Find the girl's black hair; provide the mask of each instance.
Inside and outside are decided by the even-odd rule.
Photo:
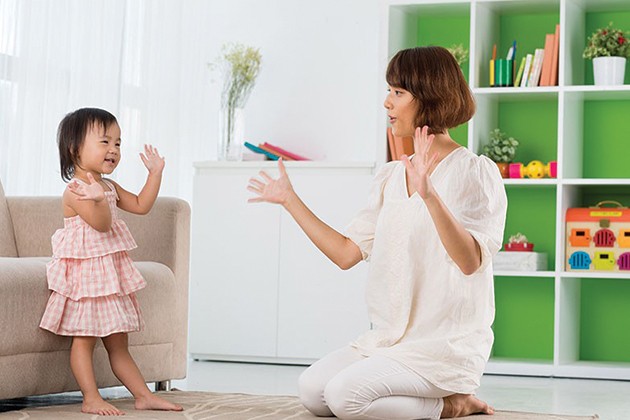
[[[95,124],[106,130],[113,123],[117,123],[116,117],[107,111],[96,108],[82,108],[66,115],[59,124],[57,135],[57,141],[59,150],[60,160],[61,176],[64,181],[69,181],[74,177],[75,171],[75,166],[78,166],[79,151],[91,126]]]

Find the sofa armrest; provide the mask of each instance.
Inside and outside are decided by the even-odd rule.
[[[15,196],[6,198],[15,235],[17,252],[19,257],[50,257],[52,253],[51,238],[54,232],[63,226],[63,217],[61,201],[61,197],[52,197]]]

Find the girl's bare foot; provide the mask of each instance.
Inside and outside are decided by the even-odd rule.
[[[183,411],[183,407],[177,404],[172,403],[161,398],[153,394],[148,394],[141,397],[136,398],[135,403],[135,408],[138,410],[154,410],[177,411]]]
[[[467,416],[473,414],[494,414],[494,409],[484,402],[471,395],[463,394],[454,394],[444,398],[444,407],[440,418],[453,418]]]
[[[104,399],[98,398],[100,399],[86,400],[83,401],[81,411],[84,413],[97,414],[103,416],[118,416],[126,414],[112,405],[103,400]]]

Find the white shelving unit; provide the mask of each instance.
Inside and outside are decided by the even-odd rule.
[[[383,2],[380,74],[384,74],[388,60],[398,50],[419,45],[417,36],[422,15],[450,14],[455,15],[468,14],[470,19],[470,62],[468,79],[477,102],[477,114],[468,124],[467,148],[479,154],[489,132],[499,126],[503,105],[536,101],[557,107],[557,129],[553,134],[557,143],[558,178],[554,179],[505,179],[506,189],[551,189],[555,191],[555,261],[550,261],[550,271],[538,272],[497,272],[496,276],[507,277],[549,278],[553,283],[553,356],[548,360],[539,360],[512,358],[492,358],[487,367],[487,373],[618,379],[630,380],[630,364],[622,361],[586,361],[581,359],[580,350],[582,279],[600,279],[618,281],[630,280],[630,273],[564,272],[565,249],[565,228],[564,217],[567,209],[594,204],[584,202],[585,194],[601,189],[630,197],[630,161],[625,169],[617,168],[620,177],[593,177],[584,171],[585,149],[598,139],[588,138],[585,134],[585,107],[590,103],[600,101],[618,101],[622,104],[630,103],[630,85],[600,87],[585,84],[586,76],[582,54],[587,34],[587,18],[593,13],[630,13],[630,0],[475,0],[467,1],[447,0],[413,1],[390,0]],[[505,15],[557,15],[560,26],[559,63],[559,85],[550,87],[520,88],[487,88],[488,64],[493,45],[498,43],[502,32],[501,21]],[[630,155],[630,114],[626,121],[619,121],[619,128],[627,142],[618,142],[619,153]],[[618,320],[626,326],[630,337],[630,319]],[[545,31],[540,32],[540,49],[543,45]],[[384,133],[387,125],[384,119],[379,128]],[[553,27],[545,32],[553,32]]]

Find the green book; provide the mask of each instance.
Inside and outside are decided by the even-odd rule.
[[[523,74],[526,60],[526,57],[523,57],[520,65],[515,79],[514,86],[516,87],[520,86],[521,79]]]

